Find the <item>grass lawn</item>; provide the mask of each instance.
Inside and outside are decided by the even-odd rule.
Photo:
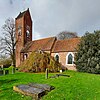
[[[28,73],[21,73],[11,74],[3,76],[0,76],[0,100],[32,100],[32,98],[28,96],[25,96],[16,92],[14,92],[12,87],[15,85],[22,84],[26,84],[32,82],[39,83],[43,83],[51,85],[55,87],[55,89],[50,92],[41,99],[44,100],[100,100],[100,75],[91,74],[75,72],[71,71],[67,71],[63,73],[70,75],[70,77],[67,77],[61,76],[58,78],[53,78],[45,79],[45,74],[43,73],[36,74]],[[54,74],[49,74],[49,76],[53,75]]]

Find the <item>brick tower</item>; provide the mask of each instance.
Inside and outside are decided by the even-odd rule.
[[[18,67],[20,65],[21,61],[21,53],[20,53],[22,49],[25,45],[27,43],[30,41],[32,41],[32,23],[31,14],[30,16],[29,7],[26,11],[22,12],[20,12],[20,14],[16,17],[15,21],[16,33],[16,38],[17,42],[16,47],[16,67]]]

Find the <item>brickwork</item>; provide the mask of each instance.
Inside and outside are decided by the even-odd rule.
[[[29,9],[23,12],[18,15],[15,22],[16,26],[15,25],[16,29],[16,38],[17,42],[16,47],[16,67],[18,67],[21,63],[22,62],[28,57],[29,57],[32,51],[41,50],[51,54],[51,56],[55,57],[55,54],[58,54],[59,56],[59,61],[62,65],[63,66],[68,69],[71,70],[76,70],[75,64],[67,64],[68,59],[66,59],[68,54],[71,53],[72,53],[73,57],[73,61],[74,59],[75,51],[78,44],[80,40],[80,38],[74,38],[63,40],[57,40],[56,37],[51,37],[43,39],[32,41],[32,20],[30,14]],[[70,52],[71,51],[73,52]],[[55,53],[56,52],[58,53]]]
[[[16,19],[15,21],[16,33],[16,38],[17,42],[16,47],[16,67],[18,67],[23,59],[22,60],[23,55],[21,55],[21,51],[23,47],[24,47],[27,42],[32,41],[32,22],[31,17],[29,11],[29,9],[23,13],[20,13]],[[30,35],[27,37],[26,30],[27,32],[27,26],[29,26]]]
[[[20,59],[21,61],[20,56],[20,52],[24,45],[24,39],[23,37],[24,33],[23,35],[24,31],[22,27],[21,30],[21,35],[18,35],[18,26],[21,25],[21,27],[24,25],[23,20],[23,18],[19,18],[21,19],[17,19],[16,22],[16,38],[17,42],[16,47],[16,68],[20,63]]]
[[[56,54],[60,55],[59,56],[59,62],[65,67],[69,70],[76,70],[75,64],[67,64],[66,59],[66,57],[69,52],[61,52],[57,53],[51,53],[51,56],[55,57]],[[75,56],[75,52],[71,52],[74,54]]]

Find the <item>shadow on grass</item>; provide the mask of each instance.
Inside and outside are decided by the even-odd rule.
[[[0,80],[0,86],[1,92],[8,90],[6,91],[11,90],[12,90],[12,87],[13,83],[14,83],[18,80],[16,79],[7,79],[3,80]]]
[[[0,85],[8,84],[12,83],[16,81],[18,81],[18,79],[7,79],[3,80],[0,80]]]

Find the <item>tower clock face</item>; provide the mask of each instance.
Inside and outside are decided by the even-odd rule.
[[[27,24],[26,29],[26,36],[29,37],[30,35],[30,28]]]

